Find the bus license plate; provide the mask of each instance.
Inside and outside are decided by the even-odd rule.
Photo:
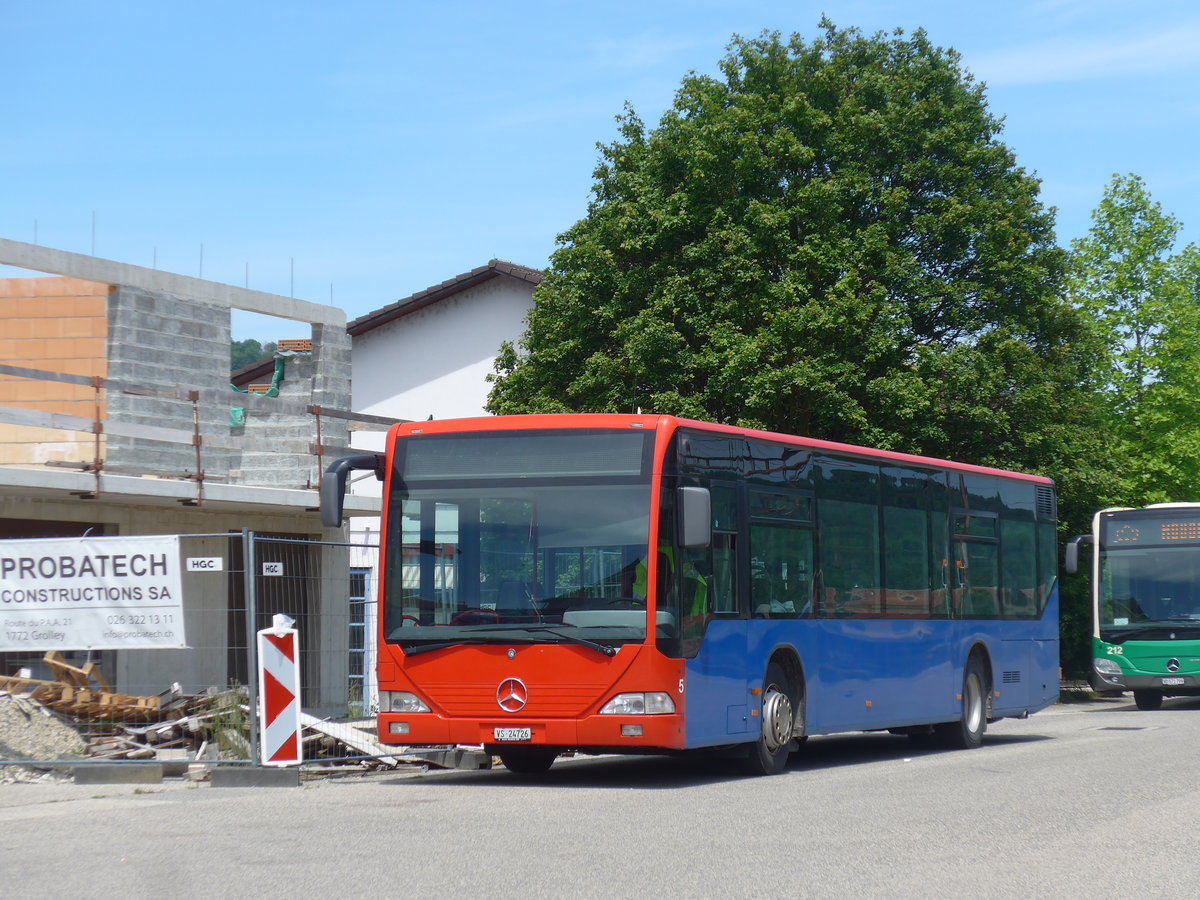
[[[532,734],[531,728],[527,727],[496,727],[494,730],[494,740],[498,742],[512,742],[527,741],[531,740]]]
[[[1181,685],[1185,684],[1185,679],[1181,677],[1163,677],[1160,682],[1164,685]]]

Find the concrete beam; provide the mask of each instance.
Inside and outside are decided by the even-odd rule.
[[[177,297],[222,307],[249,311],[304,322],[337,326],[345,329],[346,313],[340,308],[142,267],[71,252],[0,238],[0,265],[9,265],[41,272],[112,285],[120,285],[169,294]]]
[[[143,784],[162,783],[164,775],[163,767],[160,763],[122,762],[118,763],[96,763],[73,766],[72,771],[74,783],[91,785],[104,784]]]
[[[210,782],[212,787],[298,787],[300,783],[300,772],[298,768],[271,768],[219,766],[212,769]]]
[[[315,513],[307,513],[319,503],[317,491],[313,490],[251,486],[210,481],[204,484],[204,507],[213,511],[260,512],[267,514],[307,514],[315,524],[318,520]],[[0,496],[6,499],[13,498],[45,499],[57,493],[61,496],[89,494],[97,485],[94,474],[61,469],[0,467]],[[196,484],[190,481],[103,474],[100,480],[100,496],[108,502],[132,505],[156,505],[169,507],[196,498]],[[345,499],[346,516],[381,516],[381,498],[348,494]]]

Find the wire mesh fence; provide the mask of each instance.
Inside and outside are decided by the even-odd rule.
[[[395,764],[394,751],[374,741],[374,690],[370,635],[375,621],[375,545],[309,541],[290,536],[238,533],[179,536],[182,622],[136,623],[141,627],[182,627],[185,646],[153,649],[61,648],[40,652],[0,651],[0,776],[5,766],[152,760],[178,766],[261,765],[257,633],[274,625],[276,615],[286,616],[298,633],[300,685],[299,740],[305,762]],[[112,634],[132,623],[111,620]]]

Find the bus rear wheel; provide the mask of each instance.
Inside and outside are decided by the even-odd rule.
[[[557,750],[553,748],[527,747],[509,747],[501,749],[497,748],[493,751],[509,771],[520,774],[540,774],[548,771],[559,754]]]
[[[947,746],[962,749],[973,749],[981,746],[987,722],[987,682],[979,656],[970,656],[964,671],[962,694],[962,711],[959,721],[937,726],[937,733]]]
[[[798,703],[797,689],[791,682],[782,666],[773,661],[768,665],[764,679],[760,717],[762,730],[759,738],[748,748],[747,767],[752,775],[773,775],[781,773],[787,766]]]
[[[1142,690],[1135,690],[1133,693],[1135,704],[1139,710],[1151,711],[1161,709],[1164,698],[1164,694],[1158,691]]]

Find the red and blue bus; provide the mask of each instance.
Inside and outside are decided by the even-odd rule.
[[[389,432],[386,454],[351,457],[332,463],[321,484],[324,523],[340,525],[346,477],[353,469],[374,469],[385,485],[377,661],[380,741],[409,746],[481,745],[516,772],[543,772],[563,752],[629,754],[722,749],[740,755],[753,773],[777,774],[808,735],[884,729],[922,742],[977,747],[990,720],[1024,716],[1056,701],[1059,692],[1054,483],[1044,477],[658,415],[580,414],[497,417],[398,424]]]

